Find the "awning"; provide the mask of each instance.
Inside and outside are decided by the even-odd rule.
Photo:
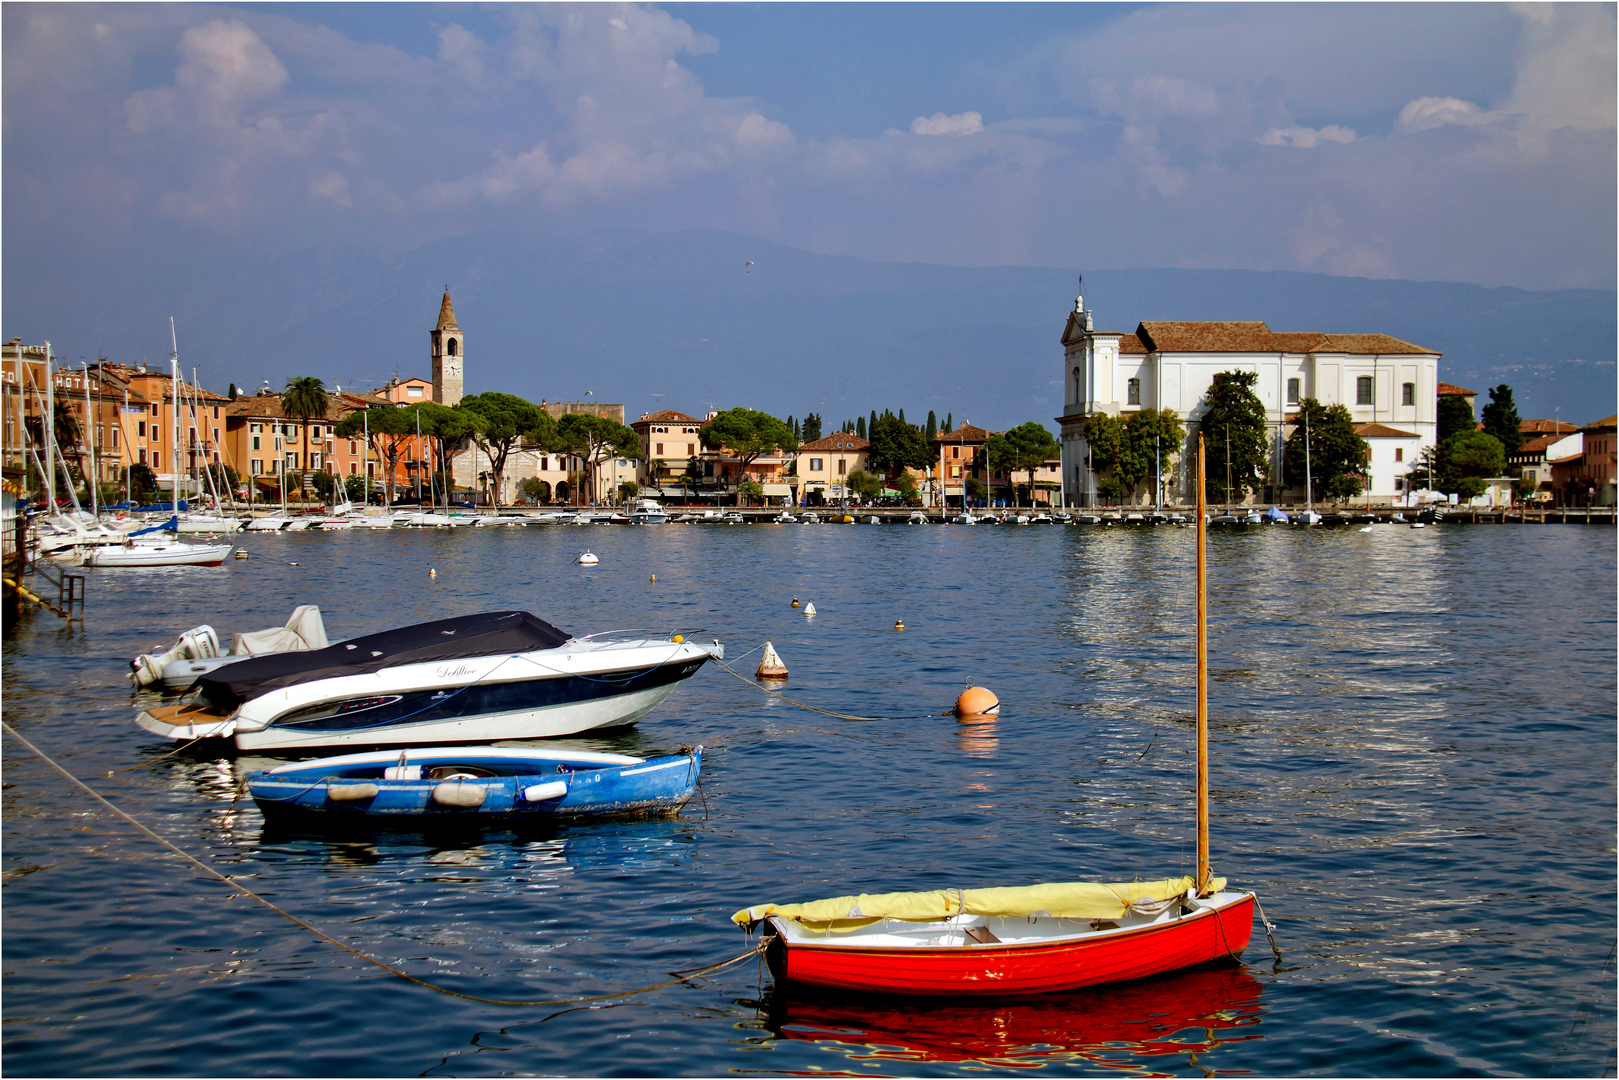
[[[767,497],[776,497],[791,496],[794,494],[792,485],[776,483],[766,483],[762,485],[763,489],[763,495]]]

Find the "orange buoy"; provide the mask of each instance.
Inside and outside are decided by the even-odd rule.
[[[788,675],[788,670],[775,650],[771,642],[767,641],[760,663],[756,671],[756,678],[767,679],[786,679]]]
[[[998,715],[1000,704],[996,696],[985,687],[968,686],[958,698],[955,704],[955,714],[959,717]]]
[[[902,631],[905,629],[905,625],[901,619],[896,619],[894,626],[894,631]]]
[[[791,599],[790,607],[795,609],[800,607],[800,602],[796,596]]]

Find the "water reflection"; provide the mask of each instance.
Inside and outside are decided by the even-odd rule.
[[[957,739],[959,747],[966,756],[977,758],[992,758],[1000,746],[997,725],[997,716],[990,714],[975,714],[958,718]]]
[[[766,996],[766,1026],[780,1038],[814,1042],[844,1053],[852,1063],[980,1063],[993,1066],[1030,1068],[1072,1060],[1146,1076],[1173,1075],[1190,1065],[1214,1075],[1220,1069],[1199,1057],[1229,1045],[1260,1039],[1262,984],[1240,965],[1225,964],[1119,987],[1032,999],[975,1004],[803,997],[777,986]]]

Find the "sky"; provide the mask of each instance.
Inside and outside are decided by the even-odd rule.
[[[320,245],[397,254],[446,237],[490,230],[725,229],[824,254],[966,266],[1139,267],[1274,269],[1538,288],[1615,288],[1615,9],[1614,5],[1322,4],[723,4],[541,6],[421,4],[3,5],[3,276],[93,293],[212,258],[254,262]]]

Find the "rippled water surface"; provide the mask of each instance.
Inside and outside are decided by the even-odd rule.
[[[1193,534],[1190,529],[775,526],[497,529],[243,537],[252,558],[216,569],[91,571],[84,628],[36,616],[4,642],[4,718],[164,838],[339,940],[439,985],[483,998],[558,999],[632,990],[748,947],[727,916],[740,906],[865,891],[1164,876],[1192,866]],[[4,739],[4,1068],[8,1075],[958,1074],[964,1072],[1613,1075],[1615,1059],[1615,532],[1586,526],[1377,528],[1371,531],[1266,529],[1210,537],[1214,869],[1260,895],[1284,954],[1278,966],[1258,932],[1242,966],[1197,970],[1120,988],[982,1006],[795,1000],[774,992],[754,964],[639,996],[562,1007],[508,1008],[448,997],[405,982],[337,949],[182,862],[94,803],[10,739]],[[272,626],[313,601],[334,638],[473,611],[525,607],[577,634],[627,626],[703,627],[740,655],[772,639],[791,669],[795,697],[877,722],[843,721],[794,708],[710,665],[635,729],[580,745],[643,755],[704,744],[704,794],[677,819],[566,825],[547,835],[349,836],[270,832],[238,784],[248,760],[173,748],[135,727],[123,676],[129,657],[203,621],[226,631]],[[968,678],[992,687],[1005,703],[998,723],[966,726],[943,714]],[[603,561],[589,570],[571,562],[587,542]],[[794,595],[817,605],[813,620],[788,607]]]

